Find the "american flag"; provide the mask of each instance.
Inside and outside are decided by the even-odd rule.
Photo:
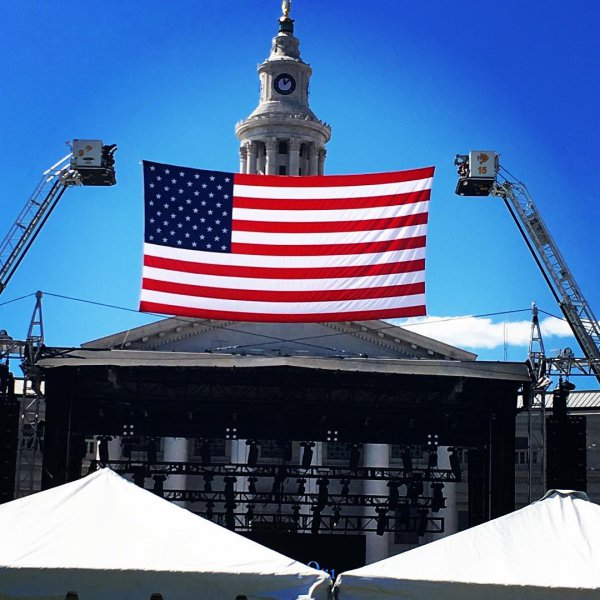
[[[376,319],[425,315],[425,243],[433,167],[381,174],[294,177],[253,175],[203,170],[144,161],[145,230],[144,261],[140,310],[182,316],[229,320],[279,322],[315,322]]]

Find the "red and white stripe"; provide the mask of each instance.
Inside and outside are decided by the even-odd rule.
[[[233,222],[231,254],[180,249],[145,243],[141,310],[184,316],[247,321],[293,322],[361,320],[425,315],[425,248],[429,201],[434,167],[409,171],[367,175],[311,177],[283,177],[236,174],[234,180]]]

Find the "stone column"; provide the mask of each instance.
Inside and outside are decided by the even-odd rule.
[[[309,145],[308,169],[307,175],[318,175],[318,147],[315,143]]]
[[[389,553],[389,533],[384,533],[383,536],[379,536],[372,532],[366,535],[366,563],[369,564],[387,558]],[[389,467],[389,446],[386,444],[364,444],[363,449],[364,454],[363,461],[363,466],[370,468],[385,468]],[[387,496],[389,492],[386,480],[364,480],[364,493],[370,495]],[[366,506],[363,513],[365,517],[371,517],[378,515],[372,506]],[[392,518],[388,512],[388,518]]]
[[[121,459],[122,445],[122,441],[121,436],[112,436],[108,443],[109,461],[116,461]]]
[[[163,458],[164,462],[188,462],[188,440],[185,438],[165,438]],[[164,486],[166,490],[183,490],[187,489],[187,475],[169,475]],[[185,507],[187,502],[177,502],[178,505]]]
[[[288,146],[289,152],[289,175],[293,175],[295,176],[299,175],[299,159],[300,141],[296,139],[291,139]]]
[[[324,166],[327,152],[325,148],[321,147],[318,152],[318,175],[324,175]]]
[[[245,145],[240,146],[239,153],[240,151],[240,173],[243,173],[242,174],[247,172],[247,159],[248,149],[247,145],[243,144]]]
[[[276,139],[268,139],[265,143],[266,149],[266,165],[265,174],[269,175],[273,175],[277,173],[276,169],[277,161],[277,147],[278,143]]]
[[[257,166],[258,144],[255,142],[247,142],[247,168],[246,172],[249,174],[257,174]]]

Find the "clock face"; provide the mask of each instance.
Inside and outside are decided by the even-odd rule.
[[[274,83],[274,87],[275,91],[282,95],[286,95],[290,94],[294,91],[296,87],[296,83],[294,79],[291,75],[285,73],[281,73],[275,78]]]

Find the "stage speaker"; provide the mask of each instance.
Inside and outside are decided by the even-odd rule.
[[[547,438],[547,489],[566,489],[582,491],[587,491],[587,481],[586,470],[587,466],[586,447],[586,416],[551,416],[546,418]]]
[[[15,485],[16,464],[18,441],[19,403],[14,393],[14,380],[6,365],[0,365],[0,504],[14,499]]]

